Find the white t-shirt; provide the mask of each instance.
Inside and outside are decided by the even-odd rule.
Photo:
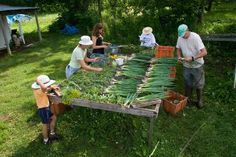
[[[155,38],[153,34],[154,33],[147,34],[143,34],[142,32],[141,36],[138,37],[140,37],[141,45],[141,46],[148,47],[152,48],[153,47],[156,45],[157,45]]]
[[[190,31],[190,35],[187,39],[180,37],[178,38],[176,48],[177,48],[181,49],[183,57],[189,56],[192,57],[196,56],[200,51],[201,49],[205,48],[205,47],[200,37],[197,33],[191,32]],[[183,65],[188,68],[197,68],[203,65],[204,63],[203,57],[201,58],[199,58],[192,62],[184,62]]]
[[[84,60],[86,56],[87,50],[88,49],[83,50],[78,46],[73,50],[71,58],[69,65],[73,68],[80,68],[81,66],[79,62],[80,60]]]

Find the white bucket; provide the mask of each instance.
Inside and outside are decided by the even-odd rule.
[[[115,60],[117,64],[117,65],[122,66],[124,63],[124,59],[122,58],[119,58],[115,59]]]

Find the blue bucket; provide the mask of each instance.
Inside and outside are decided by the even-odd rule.
[[[117,54],[119,50],[117,45],[110,45],[109,47],[111,50],[112,55],[113,54]]]

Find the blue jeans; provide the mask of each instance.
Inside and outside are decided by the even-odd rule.
[[[66,78],[68,79],[75,73],[79,71],[79,68],[74,68],[69,65],[67,65],[65,70]]]

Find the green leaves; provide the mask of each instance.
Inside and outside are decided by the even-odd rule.
[[[79,98],[80,96],[80,91],[77,89],[69,88],[67,88],[62,91],[63,95],[62,99],[62,103],[70,105],[73,99],[75,98]]]

